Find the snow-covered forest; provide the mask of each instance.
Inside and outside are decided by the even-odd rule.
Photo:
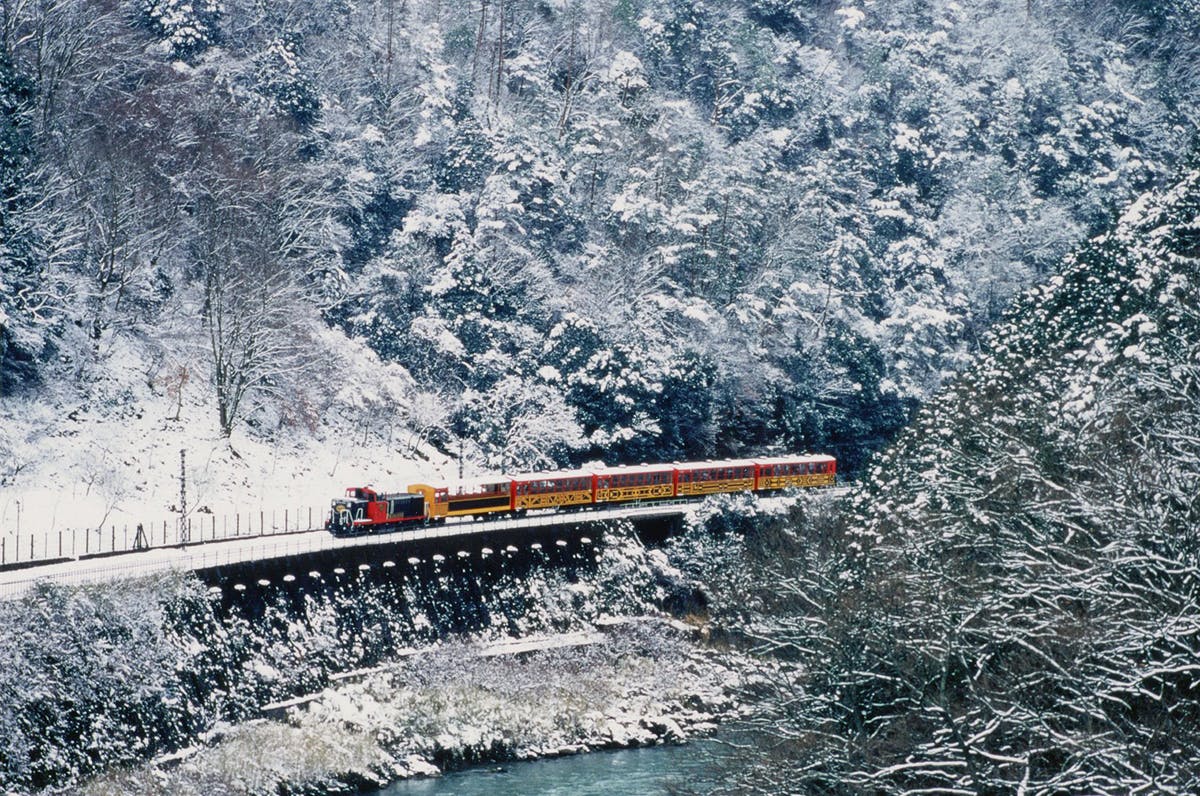
[[[1131,197],[1171,176],[1195,131],[1197,19],[1193,2],[826,2],[795,0],[552,2],[537,0],[318,2],[5,0],[1,23],[0,411],[5,413],[0,482],[15,482],[47,436],[89,436],[78,419],[119,426],[151,412],[164,439],[178,434],[179,419],[214,436],[299,439],[350,427],[406,456],[430,444],[479,468],[530,467],[601,457],[614,461],[668,460],[780,448],[834,451],[850,472],[961,364],[1013,294],[1052,273],[1071,246],[1103,229]],[[130,459],[117,439],[104,466],[119,469]]]
[[[709,550],[696,571],[717,590],[716,621],[770,658],[791,661],[800,674],[781,682],[760,725],[762,741],[733,773],[750,792],[823,792],[852,786],[870,792],[1191,793],[1200,788],[1200,545],[1198,541],[1200,338],[1200,170],[1193,170],[1168,191],[1138,199],[1113,231],[1090,244],[1048,284],[1025,295],[986,339],[982,356],[950,389],[923,408],[910,428],[874,463],[851,499],[831,510],[811,511],[782,534],[748,534],[746,544]]]
[[[169,509],[183,469],[191,503],[319,493],[354,477],[402,487],[409,475],[812,450],[833,453],[856,484],[850,496],[794,495],[770,510],[749,496],[710,499],[660,551],[617,530],[579,561],[472,564],[466,556],[245,605],[185,578],[88,588],[46,587],[0,605],[0,785],[18,792],[89,785],[96,792],[218,792],[252,773],[260,790],[355,786],[448,761],[502,759],[651,732],[634,714],[654,710],[658,741],[708,722],[733,699],[753,740],[721,762],[734,793],[831,792],[1111,793],[1200,791],[1200,508],[1200,282],[1200,2],[1196,0],[708,0],[280,0],[0,0],[0,529],[44,525],[93,501],[105,517],[134,503]],[[598,652],[556,654],[522,669],[440,657],[337,692],[333,678],[351,668],[394,665],[401,648],[556,631],[590,633],[604,617],[676,612],[675,636],[636,635]],[[287,726],[251,723],[266,701],[321,694]],[[251,771],[241,757],[286,736],[296,745]],[[686,677],[736,680],[691,706]],[[529,679],[551,680],[556,698],[539,715]],[[572,701],[575,690],[608,679],[592,701]],[[477,687],[486,678],[512,685],[512,698]]]

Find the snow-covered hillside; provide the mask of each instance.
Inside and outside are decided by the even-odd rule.
[[[405,406],[410,406],[415,388],[403,368],[382,363],[370,349],[320,325],[311,330],[316,351],[328,358],[329,380],[298,387],[288,403],[261,414],[227,438],[218,427],[209,371],[202,357],[204,339],[185,336],[115,335],[79,382],[53,382],[0,403],[0,534],[43,534],[69,529],[134,526],[157,527],[167,519],[174,534],[180,503],[181,450],[186,481],[186,511],[196,523],[234,521],[234,514],[253,513],[257,526],[260,511],[282,523],[285,510],[295,524],[298,511],[320,518],[346,486],[372,484],[384,489],[402,489],[415,480],[457,476],[457,464],[425,444]]]

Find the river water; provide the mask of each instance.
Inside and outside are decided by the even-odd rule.
[[[451,772],[437,778],[401,781],[379,792],[375,796],[641,796],[706,793],[716,785],[712,759],[720,754],[719,746],[712,741],[700,740],[689,744],[581,754],[541,760],[487,765]]]

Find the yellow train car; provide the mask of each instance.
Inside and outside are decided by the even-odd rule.
[[[727,460],[699,463],[689,463],[676,465],[677,480],[677,494],[681,497],[748,491],[755,489],[756,473],[755,461],[747,460]]]
[[[428,513],[430,519],[444,519],[448,517],[477,516],[510,511],[512,507],[511,480],[501,475],[487,478],[448,482],[444,484],[413,484],[408,487],[410,492],[424,494]]]
[[[675,493],[674,479],[675,465],[663,464],[605,468],[594,470],[596,494],[595,503],[622,502],[672,498]]]
[[[833,486],[836,478],[836,461],[832,456],[818,455],[779,457],[757,460],[758,478],[756,489],[764,491],[796,487]]]
[[[576,470],[572,471],[557,471],[518,476],[512,479],[513,500],[512,504],[513,510],[520,511],[586,505],[594,503],[595,491],[594,487],[595,479],[590,471]]]

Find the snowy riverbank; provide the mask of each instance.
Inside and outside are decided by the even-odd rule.
[[[444,769],[477,762],[537,758],[597,750],[682,742],[715,729],[719,721],[736,715],[740,678],[723,655],[698,643],[694,629],[677,622],[654,620],[614,623],[581,643],[561,644],[558,636],[545,636],[526,646],[447,644],[407,657],[394,666],[327,689],[285,712],[283,720],[261,719],[215,731],[204,745],[186,755],[95,780],[82,790],[84,794],[310,793],[351,792],[408,777],[437,775]]]

